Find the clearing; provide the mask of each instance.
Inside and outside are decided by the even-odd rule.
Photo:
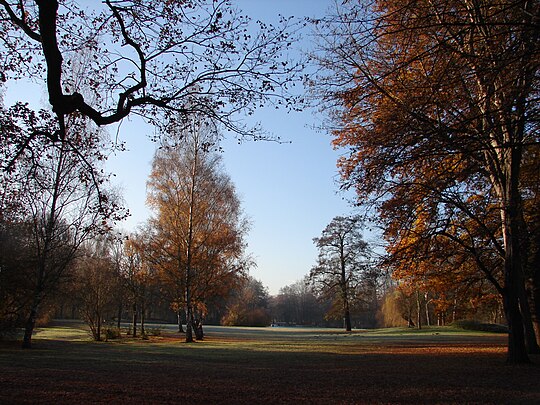
[[[85,327],[78,323],[62,323],[37,331],[32,350],[21,350],[18,342],[0,342],[0,404],[123,403],[159,404],[188,403],[322,403],[540,403],[540,356],[532,356],[533,364],[525,366],[505,365],[506,335],[464,331],[448,328],[430,328],[421,330],[391,329],[345,333],[335,329],[285,328],[239,328],[206,326],[206,340],[192,344],[185,344],[172,325],[161,325],[160,335],[146,340],[132,339],[104,342],[92,342]]]

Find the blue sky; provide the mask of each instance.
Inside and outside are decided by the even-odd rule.
[[[331,137],[325,133],[312,128],[320,123],[313,111],[294,112],[288,114],[284,111],[267,108],[258,111],[251,119],[260,123],[267,132],[291,143],[278,144],[273,142],[247,141],[239,144],[234,137],[226,138],[222,145],[224,149],[223,157],[226,169],[235,184],[245,212],[251,223],[251,230],[248,236],[248,251],[256,261],[257,267],[251,270],[251,275],[262,281],[272,294],[277,294],[280,288],[303,278],[315,263],[317,255],[312,239],[318,236],[334,216],[350,214],[351,210],[343,195],[338,193],[336,161],[340,153],[331,148]],[[149,173],[154,146],[145,136],[152,133],[152,129],[135,119],[122,124],[120,134],[121,140],[127,140],[129,151],[112,158],[109,163],[110,169],[117,174],[115,182],[122,187],[124,196],[132,215],[125,225],[125,229],[132,229],[149,215],[144,203],[146,179]],[[276,22],[279,14],[298,17],[322,15],[332,1],[287,0],[237,0],[235,4],[254,20],[260,19],[266,22]],[[302,42],[296,43],[293,51],[299,53],[310,48],[307,30]]]
[[[269,142],[244,142],[240,144],[232,137],[223,141],[225,167],[235,184],[245,212],[252,225],[248,238],[248,251],[256,261],[257,267],[251,270],[251,275],[262,281],[272,294],[276,294],[280,288],[304,277],[315,263],[317,254],[311,238],[317,237],[334,216],[351,214],[352,210],[342,194],[338,194],[336,161],[340,153],[332,149],[329,135],[313,129],[319,122],[312,110],[289,114],[271,109],[264,109],[257,112],[253,119],[261,124],[269,133],[292,142],[284,144]],[[137,117],[123,121],[118,131],[116,126],[107,127],[110,133],[127,142],[128,150],[110,158],[107,168],[116,174],[113,181],[121,190],[125,201],[132,215],[121,227],[128,231],[134,229],[148,217],[149,212],[145,205],[146,193],[146,183],[155,146],[147,137],[154,131]],[[276,22],[278,14],[299,16],[321,16],[330,4],[332,0],[235,0],[238,7],[255,20],[259,19],[268,22]],[[46,104],[44,95],[38,100],[36,89],[22,84],[7,89],[6,104],[22,98],[33,98],[34,103]],[[304,40],[295,44],[297,53],[310,47],[307,31]]]

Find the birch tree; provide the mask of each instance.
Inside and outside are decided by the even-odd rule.
[[[211,295],[226,294],[237,282],[238,277],[246,271],[249,263],[243,256],[245,246],[244,237],[247,228],[233,184],[222,168],[219,155],[215,152],[217,137],[213,124],[193,120],[189,129],[178,132],[172,126],[170,137],[155,154],[151,175],[148,183],[148,203],[155,213],[149,223],[152,235],[153,261],[165,279],[175,287],[178,296],[173,300],[184,304],[186,320],[186,342],[192,342],[194,313],[196,308],[203,309]]]

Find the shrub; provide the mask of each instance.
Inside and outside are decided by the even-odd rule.
[[[505,325],[482,323],[477,321],[471,320],[458,320],[460,321],[452,322],[451,326],[462,329],[467,330],[486,332],[497,333],[507,333],[509,329]]]
[[[118,328],[114,327],[106,327],[104,331],[105,333],[105,340],[109,340],[120,339],[121,337],[121,332]]]
[[[151,328],[147,329],[147,334],[149,335],[156,336],[160,336],[162,331],[161,328],[157,327],[153,328]]]

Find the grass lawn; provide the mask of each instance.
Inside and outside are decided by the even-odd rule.
[[[20,403],[35,404],[127,403],[140,404],[190,403],[195,404],[238,403],[446,403],[540,403],[540,357],[533,355],[533,364],[526,366],[509,366],[505,364],[506,335],[472,332],[446,328],[435,328],[418,331],[395,329],[343,333],[338,330],[298,328],[240,328],[206,327],[207,336],[203,342],[185,344],[172,326],[164,326],[161,335],[147,340],[126,339],[106,342],[91,342],[84,326],[73,322],[42,329],[35,336],[33,350],[22,350],[15,342],[0,342],[0,404]]]

